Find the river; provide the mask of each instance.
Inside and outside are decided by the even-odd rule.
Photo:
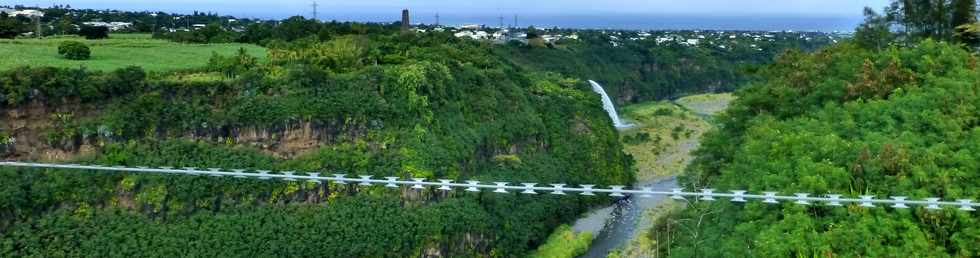
[[[638,166],[643,166],[638,173],[639,182],[635,185],[635,189],[649,187],[658,190],[668,190],[679,187],[675,176],[657,177],[650,175],[677,175],[682,173],[684,169],[692,160],[691,153],[700,146],[700,139],[703,132],[712,126],[708,121],[716,114],[726,109],[733,96],[727,94],[707,94],[686,97],[675,101],[676,105],[686,107],[689,116],[669,118],[660,117],[644,122],[636,123],[636,127],[621,130],[647,130],[647,128],[672,128],[679,125],[685,125],[681,128],[699,128],[690,138],[678,140],[667,144],[662,151],[655,153],[653,159],[638,160]],[[575,232],[594,232],[594,239],[588,251],[579,257],[594,258],[606,257],[611,251],[623,247],[641,233],[649,229],[654,222],[644,218],[644,213],[648,210],[656,208],[666,200],[669,196],[655,196],[647,198],[634,196],[621,200],[613,205],[592,211],[572,225]],[[634,148],[627,148],[627,151],[637,157],[643,156],[651,157],[637,152],[649,151],[655,145],[638,145]],[[640,110],[639,114],[653,114]],[[653,136],[657,130],[649,131]],[[665,107],[661,106],[653,109]]]
[[[639,230],[643,228],[640,223],[643,217],[643,212],[648,209],[655,208],[669,197],[665,196],[642,197],[632,196],[618,202],[614,205],[593,211],[587,216],[577,221],[573,228],[578,232],[584,231],[599,232],[595,237],[588,251],[580,257],[597,258],[606,257],[609,252],[621,246],[631,240]],[[662,179],[639,184],[638,187],[651,187],[656,190],[667,190],[678,187],[676,177],[667,177]]]

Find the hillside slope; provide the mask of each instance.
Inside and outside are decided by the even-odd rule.
[[[137,66],[110,72],[48,68],[18,68],[1,72],[0,154],[4,159],[65,161],[108,165],[262,169],[464,180],[619,185],[633,182],[632,165],[598,99],[583,82],[551,74],[519,72],[490,54],[486,46],[441,35],[395,36],[339,36],[324,42],[301,41],[281,44],[270,50],[268,63],[245,54],[213,58],[206,70],[223,78],[216,80],[171,80],[197,74],[148,75]],[[554,227],[571,220],[591,206],[609,201],[606,197],[595,197],[452,192],[298,182],[277,182],[183,176],[98,173],[0,168],[0,256],[109,256],[176,257],[188,256],[399,257],[520,256],[542,243]]]
[[[910,48],[893,48],[874,53],[845,43],[812,54],[790,53],[763,71],[764,80],[750,85],[736,94],[738,98],[723,117],[719,129],[708,133],[684,179],[688,187],[710,186],[721,191],[740,189],[756,192],[778,190],[785,194],[796,193],[888,196],[907,196],[911,198],[976,199],[980,196],[980,122],[980,78],[976,56],[956,46],[925,41]],[[660,235],[673,237],[658,251],[680,257],[867,257],[887,256],[930,257],[974,257],[980,254],[980,223],[977,212],[963,212],[952,209],[933,211],[918,207],[913,209],[865,208],[854,204],[843,207],[824,206],[774,205],[752,202],[742,205],[721,201],[696,203],[668,220],[673,227],[658,227]]]

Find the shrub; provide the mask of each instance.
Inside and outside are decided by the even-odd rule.
[[[78,35],[82,36],[90,40],[99,39],[103,39],[108,38],[108,28],[100,26],[84,26],[79,30]]]
[[[656,110],[653,115],[658,116],[670,116],[674,115],[674,110],[670,108],[660,108]]]
[[[64,41],[59,45],[58,49],[58,53],[63,56],[67,59],[74,60],[86,60],[90,58],[91,53],[89,47],[83,43],[76,41]]]
[[[567,225],[561,225],[548,237],[547,241],[534,252],[528,255],[528,257],[576,257],[587,252],[592,240],[592,233],[587,231],[577,234]]]
[[[25,31],[25,26],[14,17],[9,16],[5,13],[0,13],[0,38],[4,38],[13,39],[18,35]]]
[[[2,145],[9,144],[13,142],[13,137],[9,134],[1,130],[0,131],[0,145]]]
[[[641,144],[647,142],[651,140],[651,137],[649,133],[645,132],[643,132],[633,135],[629,135],[623,136],[623,141],[625,144],[632,145],[636,145]]]

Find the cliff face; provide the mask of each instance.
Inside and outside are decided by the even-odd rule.
[[[112,82],[117,73],[26,68],[1,75],[6,95],[17,97],[3,105],[0,130],[15,141],[4,145],[3,159],[91,163],[109,165],[265,169],[440,179],[556,183],[630,184],[633,180],[632,165],[596,95],[582,82],[550,74],[522,73],[485,55],[478,63],[440,57],[461,52],[479,56],[488,53],[481,46],[465,45],[454,48],[431,48],[414,62],[366,67],[350,72],[329,72],[316,64],[268,65],[222,81],[196,82],[171,81],[144,74],[124,87]],[[510,194],[452,192],[296,182],[251,181],[234,179],[0,168],[0,192],[13,197],[0,202],[2,253],[24,256],[61,250],[68,255],[103,256],[113,250],[179,256],[248,256],[257,254],[344,257],[409,256],[444,257],[471,256],[520,256],[544,241],[551,229],[606,199],[574,196],[533,198]],[[289,250],[273,254],[259,248],[268,242]],[[119,239],[113,232],[135,232],[128,239]],[[70,237],[53,239],[36,236],[65,234]],[[93,86],[84,82],[107,80]],[[66,234],[69,229],[84,233]]]

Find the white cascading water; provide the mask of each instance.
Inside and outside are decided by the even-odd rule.
[[[628,128],[633,125],[624,123],[623,123],[618,114],[612,101],[601,85],[594,81],[590,80],[588,81],[596,93],[600,94],[603,104],[604,108],[608,113],[613,122],[614,126],[617,128]]]

